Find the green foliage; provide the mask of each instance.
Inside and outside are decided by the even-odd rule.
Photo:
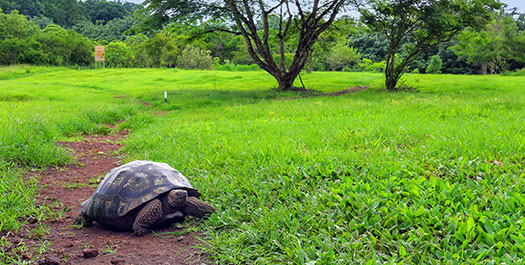
[[[115,40],[119,40],[123,41],[130,35],[126,33],[137,23],[132,17],[128,16],[127,17],[114,19],[104,24],[100,21],[94,23],[90,21],[83,21],[78,23],[73,26],[73,29],[77,32],[88,38],[96,40],[104,40],[110,42]]]
[[[355,34],[349,37],[349,45],[357,49],[361,56],[372,61],[376,62],[385,60],[388,50],[388,43],[385,37],[380,33],[361,33],[359,34]]]
[[[469,29],[461,33],[458,37],[459,43],[452,48],[457,55],[461,57],[466,58],[468,62],[479,66],[481,74],[496,73],[507,70],[511,62],[525,63],[525,34],[517,34],[518,30],[516,22],[510,17],[506,15],[499,15],[483,30]]]
[[[0,9],[10,12],[16,9],[22,14],[29,17],[45,17],[52,21],[50,23],[55,23],[68,28],[84,18],[83,10],[79,1],[75,0],[54,0],[56,1],[38,0],[25,1],[15,0],[2,0],[0,3]]]
[[[107,65],[110,67],[131,67],[133,60],[133,54],[129,47],[125,44],[127,43],[116,41],[118,42],[112,42],[106,46],[105,50],[106,54],[105,54]]]
[[[34,23],[40,28],[43,29],[49,25],[54,24],[53,20],[44,16],[40,17],[30,17],[30,20]]]
[[[148,49],[147,45],[149,38],[141,33],[128,37],[125,41],[126,45],[130,48],[133,54],[134,60],[133,66],[138,67],[148,67],[152,65],[152,59],[148,55]]]
[[[358,64],[358,65],[362,70],[372,72],[384,72],[386,65],[386,61],[376,62],[375,63],[368,59],[364,58]]]
[[[132,131],[125,143],[127,160],[149,159],[167,162],[185,174],[205,198],[218,208],[218,212],[194,228],[204,233],[208,241],[204,246],[218,264],[347,264],[349,260],[356,263],[426,263],[433,264],[458,263],[522,263],[524,191],[523,159],[525,140],[522,136],[525,100],[522,90],[523,77],[491,76],[406,75],[406,84],[419,87],[421,93],[384,93],[379,90],[383,77],[380,73],[313,72],[302,77],[307,85],[323,92],[340,91],[350,86],[371,85],[369,90],[336,97],[305,97],[295,92],[280,93],[269,89],[276,81],[263,71],[236,72],[159,69],[122,69],[74,70],[59,68],[18,66],[0,68],[0,141],[16,148],[11,163],[43,167],[53,165],[53,150],[44,148],[69,135],[108,131],[100,124],[126,120],[120,127]],[[27,207],[16,209],[19,204],[9,203],[6,212],[37,208],[37,217],[43,212],[31,202]],[[15,172],[8,182],[15,183],[23,180],[13,167],[0,172]],[[0,192],[0,201],[12,201],[17,193]],[[21,159],[26,147],[36,154]],[[168,102],[163,101],[163,91],[168,91]],[[18,184],[9,184],[9,190],[16,190]],[[20,191],[37,186],[26,184]],[[15,217],[0,220],[24,221]],[[148,109],[139,102],[149,102]],[[154,115],[163,110],[165,115]]]
[[[29,21],[22,15],[15,11],[11,12],[11,14],[5,14],[0,11],[0,64],[9,64],[30,63],[41,64],[45,62],[45,57],[41,49],[41,44],[34,40],[39,29],[35,24]]]
[[[438,74],[441,73],[442,65],[442,61],[439,55],[435,55],[433,56],[432,56],[430,61],[426,69],[426,73],[434,74]]]
[[[121,19],[128,15],[129,15],[129,10],[126,9],[121,3],[108,1],[90,0],[86,0],[83,4],[86,9],[90,19],[92,23],[96,23],[99,21],[105,24],[115,19]]]
[[[356,33],[355,21],[349,17],[344,16],[334,21],[333,27],[330,27],[320,35],[318,40],[314,46],[307,60],[305,67],[307,72],[318,71],[323,71],[332,68],[327,63],[327,56],[334,55],[334,52],[340,52],[344,53],[343,43],[347,43],[347,39]],[[352,57],[356,55],[353,54],[348,54]],[[347,51],[347,53],[354,53],[351,51]],[[332,57],[330,60],[336,59]],[[344,68],[344,66],[339,68]]]
[[[88,39],[77,33],[72,30],[67,31],[59,26],[52,24],[46,27],[41,33],[37,40],[42,44],[43,51],[47,56],[48,64],[57,65],[69,66],[70,64],[75,65],[85,65],[90,63],[92,58],[92,51],[94,47],[93,43]]]
[[[177,57],[179,53],[179,48],[177,44],[177,41],[174,35],[169,33],[165,31],[165,32],[155,34],[153,37],[146,41],[146,51],[150,57],[152,61],[152,66],[157,67],[175,67]]]
[[[62,65],[66,66],[71,65],[87,65],[91,60],[91,54],[93,46],[90,40],[71,30],[67,31],[59,26],[52,24],[48,25],[44,30],[40,30],[35,24],[16,12],[9,14],[0,13],[0,28],[3,33],[0,37],[0,62],[3,64],[17,64],[21,63],[42,64]]]
[[[177,60],[177,67],[184,69],[212,69],[213,61],[209,51],[200,49],[200,48],[190,45],[185,48],[181,53]]]
[[[25,180],[22,176],[22,172],[13,165],[0,159],[0,227],[0,232],[18,230],[22,224],[19,219],[27,220],[30,217],[35,218],[39,217],[38,210],[36,203],[36,197],[39,187],[37,181],[34,179]],[[3,248],[0,252],[0,262],[4,255]]]
[[[325,59],[325,63],[330,67],[332,71],[339,70],[350,64],[358,61],[361,57],[358,51],[353,47],[349,47],[346,43],[340,42],[335,45],[329,52]]]
[[[221,64],[219,58],[215,57],[214,60],[214,66],[213,64],[214,69],[218,70],[233,71],[258,71],[262,69],[257,65],[255,64],[245,65],[238,65],[228,60],[225,60],[223,64]],[[219,60],[215,60],[218,59],[219,59]]]
[[[486,24],[494,9],[500,8],[501,4],[497,0],[463,1],[442,1],[434,0],[422,2],[415,0],[395,0],[379,1],[371,0],[367,9],[361,8],[361,20],[374,31],[385,35],[388,45],[388,52],[386,56],[385,81],[386,90],[397,90],[397,83],[407,68],[419,55],[440,44],[448,42],[462,30],[468,27],[479,28]],[[402,51],[404,55],[397,61],[396,56]]]
[[[357,264],[398,262],[419,264],[470,263],[519,263],[523,261],[521,251],[523,239],[523,172],[522,166],[524,139],[521,134],[525,100],[521,87],[522,78],[492,76],[488,78],[444,75],[407,75],[407,84],[420,86],[421,93],[383,93],[375,89],[340,97],[315,97],[292,100],[255,100],[256,90],[243,91],[251,85],[251,73],[243,73],[235,82],[223,87],[235,87],[226,91],[219,89],[186,90],[175,88],[170,93],[176,97],[179,108],[131,134],[126,142],[126,150],[131,156],[128,160],[143,158],[167,162],[190,177],[192,182],[219,210],[201,227],[209,239],[207,249],[218,264],[286,264],[347,264],[350,259]],[[306,83],[318,80],[317,89],[328,91],[328,84],[343,90],[349,83],[335,84],[339,80],[357,80],[378,87],[383,75],[364,73],[315,73],[305,76]],[[205,82],[203,72],[177,72],[174,76],[199,75],[191,78]],[[156,107],[164,107],[160,97],[143,98]],[[217,81],[238,74],[217,71]],[[238,101],[241,95],[256,101]]]
[[[506,73],[507,75],[512,76],[525,76],[525,68],[524,68],[522,69],[521,69],[517,71],[509,73]]]

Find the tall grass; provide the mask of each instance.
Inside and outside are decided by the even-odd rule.
[[[19,219],[20,217],[31,216],[37,218],[39,208],[35,205],[36,201],[36,195],[38,192],[38,183],[34,180],[26,181],[22,178],[20,170],[15,167],[11,164],[2,162],[0,160],[0,195],[0,216],[2,217],[0,223],[0,231],[5,231],[18,230],[21,224]]]
[[[0,159],[20,166],[41,167],[63,163],[68,159],[54,144],[59,139],[75,134],[105,132],[103,124],[125,120],[119,127],[133,130],[125,144],[129,159],[148,159],[167,162],[189,177],[192,182],[219,210],[200,226],[208,240],[207,249],[219,264],[346,264],[423,263],[427,264],[500,263],[520,264],[524,262],[525,237],[524,214],[525,108],[524,77],[495,76],[405,75],[406,85],[419,88],[417,92],[388,93],[382,90],[383,76],[376,73],[315,73],[302,75],[306,86],[324,92],[332,92],[358,85],[369,85],[369,90],[337,97],[303,97],[299,92],[278,93],[270,88],[276,85],[274,80],[262,71],[188,71],[168,69],[117,69],[80,71],[54,68],[33,73],[16,70],[0,83]],[[163,101],[164,91],[168,92],[168,102]],[[8,179],[6,172],[0,178]]]
[[[399,263],[524,263],[523,255],[525,230],[523,214],[525,208],[524,157],[525,94],[519,83],[525,80],[497,77],[426,76],[412,75],[406,80],[420,87],[420,93],[386,93],[375,89],[341,97],[321,97],[293,100],[271,100],[255,104],[202,108],[172,113],[131,135],[126,143],[127,151],[133,158],[165,161],[187,174],[195,184],[219,209],[203,227],[209,237],[209,250],[220,264],[254,263],[331,264],[366,263],[370,264]]]
[[[80,91],[74,86],[75,76],[64,77],[64,73],[75,72],[68,69],[21,66],[0,68],[0,126],[0,233],[19,229],[29,218],[40,220],[46,216],[46,209],[36,205],[36,198],[39,191],[37,180],[22,176],[25,169],[42,169],[49,166],[61,166],[71,159],[66,150],[56,145],[57,141],[79,134],[107,133],[111,131],[104,125],[127,119],[142,110],[144,106],[135,100],[121,100],[112,96],[95,94],[89,91]],[[8,244],[2,236],[0,243],[3,249],[0,253],[0,263],[10,263],[16,261],[16,257],[7,257],[3,250]]]

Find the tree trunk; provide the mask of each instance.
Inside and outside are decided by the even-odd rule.
[[[388,91],[395,91],[397,90],[396,87],[398,80],[393,73],[389,72],[385,72],[385,77],[386,75],[385,82],[385,86]]]
[[[259,4],[258,10],[250,5],[250,1],[244,0],[245,1],[228,0],[226,3],[232,12],[240,34],[245,40],[248,52],[256,64],[273,76],[278,83],[278,91],[285,91],[293,89],[293,85],[294,81],[304,67],[309,54],[319,35],[331,25],[345,1],[341,0],[330,1],[321,8],[317,5],[319,1],[314,1],[311,12],[307,13],[303,12],[299,1],[294,1],[298,11],[298,15],[294,16],[289,6],[287,1],[280,1],[274,6],[269,8],[268,10],[263,0],[257,1]],[[279,53],[281,57],[279,63],[275,61],[271,47],[269,43],[270,31],[268,17],[276,8],[280,8],[278,15],[279,21],[279,31],[277,35],[279,39]],[[285,39],[293,21],[300,35],[298,44],[293,61],[287,69],[285,62]],[[257,10],[259,13],[264,29],[260,30],[257,26]],[[282,10],[286,8],[287,13]],[[288,17],[285,21],[284,16]]]
[[[486,75],[487,73],[488,67],[488,63],[484,62],[481,63],[481,68],[480,70],[482,75]]]
[[[296,78],[297,78],[297,74],[287,73],[283,74],[285,75],[275,76],[274,76],[278,83],[278,91],[287,91],[292,89],[293,88],[293,84]]]

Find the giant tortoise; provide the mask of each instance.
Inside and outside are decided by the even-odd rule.
[[[104,226],[123,231],[133,231],[138,237],[146,234],[150,228],[168,224],[178,220],[182,220],[186,215],[201,217],[214,212],[215,208],[199,199],[200,194],[181,173],[167,164],[149,161],[133,161],[109,171],[92,196],[81,204],[83,212],[75,220],[75,225],[90,226],[95,221]]]

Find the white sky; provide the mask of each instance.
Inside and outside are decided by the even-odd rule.
[[[507,3],[510,8],[515,7],[517,7],[520,13],[525,13],[525,0],[499,0],[503,3]],[[138,3],[139,4],[143,2],[143,0],[125,0],[125,1],[129,2]]]

